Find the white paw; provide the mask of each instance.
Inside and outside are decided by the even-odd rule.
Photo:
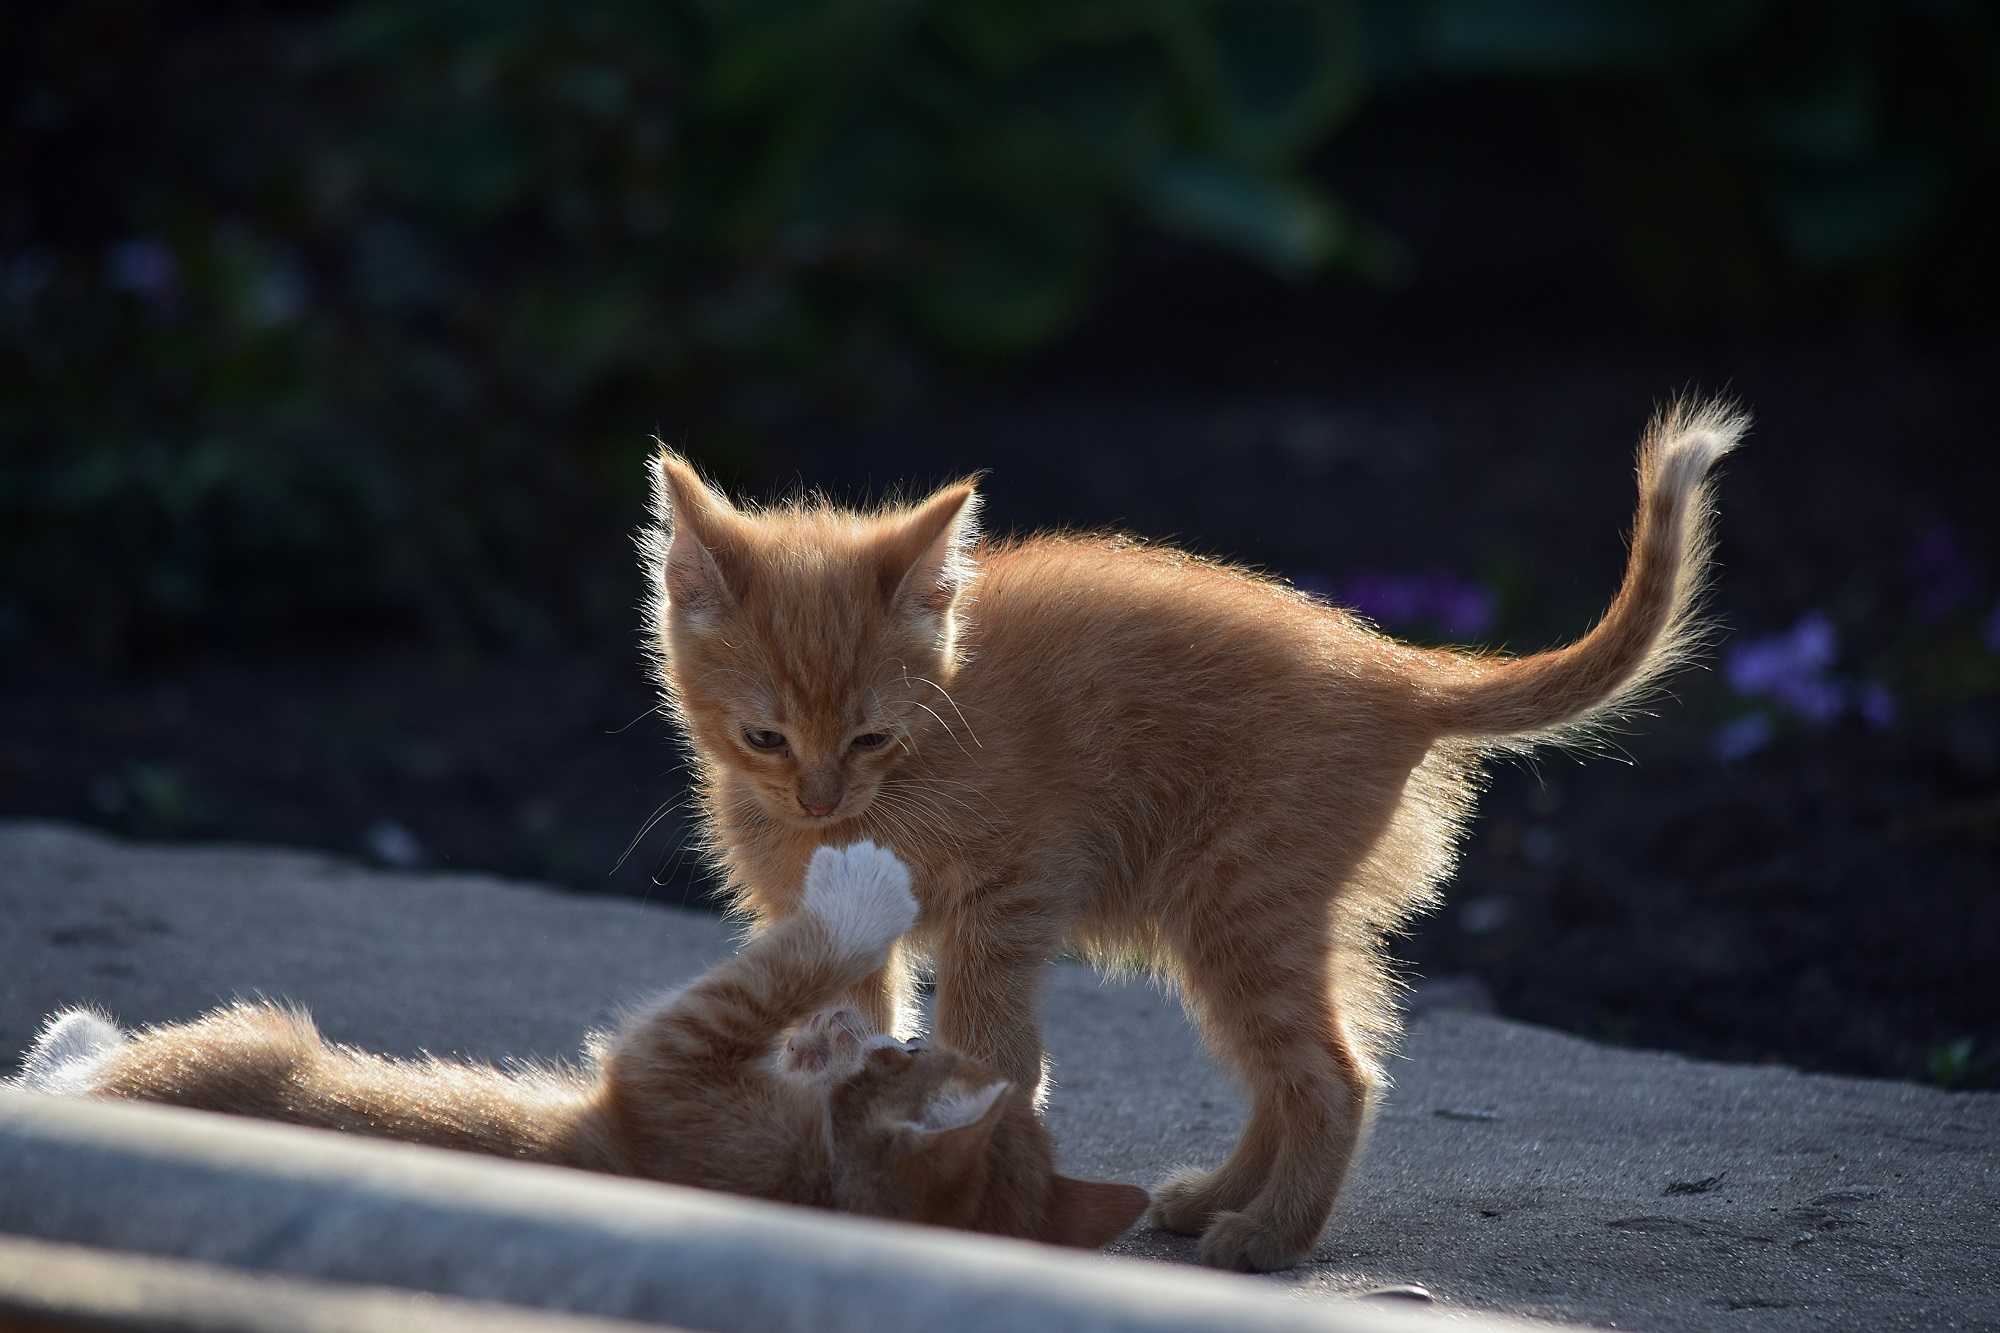
[[[839,952],[878,958],[916,922],[917,904],[911,893],[909,871],[891,851],[866,841],[841,849],[822,847],[814,853],[806,871],[803,908],[824,923]]]
[[[106,1061],[127,1042],[127,1035],[103,1015],[87,1009],[73,1009],[50,1016],[25,1060],[16,1085],[26,1090],[58,1095],[79,1095],[93,1091]]]

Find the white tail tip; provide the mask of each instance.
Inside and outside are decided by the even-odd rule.
[[[1662,424],[1667,435],[1660,454],[1658,485],[1669,492],[1683,495],[1691,492],[1722,457],[1735,449],[1750,426],[1749,416],[1719,401],[1696,406],[1672,408]]]
[[[79,1095],[93,1091],[108,1059],[127,1042],[127,1035],[104,1015],[87,1009],[72,1009],[50,1016],[26,1057],[16,1085],[22,1089],[57,1095]]]

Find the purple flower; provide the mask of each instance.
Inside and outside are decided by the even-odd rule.
[[[1446,573],[1439,576],[1433,586],[1432,608],[1437,621],[1447,634],[1456,639],[1467,639],[1477,637],[1491,626],[1495,618],[1495,598],[1488,589],[1463,582]]]
[[[1853,685],[1828,674],[1837,656],[1837,638],[1832,624],[1822,612],[1812,610],[1788,632],[1742,641],[1731,650],[1724,667],[1725,678],[1738,695],[1769,700],[1811,726],[1824,726],[1851,708],[1876,729],[1892,728],[1898,715],[1898,701],[1886,685],[1876,680]],[[1726,748],[1718,732],[1718,754]]]
[[[136,294],[156,302],[170,300],[178,283],[178,266],[172,250],[158,238],[138,237],[116,243],[108,250],[105,263],[106,280],[114,288]]]
[[[1713,737],[1713,747],[1717,758],[1726,763],[1743,758],[1765,747],[1775,735],[1775,725],[1768,713],[1756,712],[1735,720],[1718,728]]]
[[[1805,721],[1821,726],[1839,714],[1845,703],[1843,688],[1825,675],[1837,653],[1835,630],[1822,612],[1809,612],[1790,632],[1741,642],[1729,655],[1724,671],[1731,688],[1743,696],[1770,698]]]
[[[1880,682],[1872,681],[1863,684],[1859,689],[1856,701],[1857,710],[1868,724],[1878,730],[1887,730],[1893,726],[1898,714],[1898,702],[1888,687]]]
[[[1347,605],[1369,619],[1387,627],[1403,628],[1415,625],[1433,625],[1455,640],[1477,637],[1493,624],[1497,608],[1491,591],[1443,570],[1420,574],[1361,572],[1336,581],[1309,572],[1293,580],[1298,587],[1337,603]]]
[[[1955,533],[1949,525],[1937,523],[1920,534],[1909,551],[1908,566],[1914,588],[1918,613],[1925,620],[1935,622],[1975,596],[1980,580],[1980,569],[1960,548]]]
[[[1797,678],[1783,681],[1771,692],[1772,698],[1806,722],[1817,726],[1826,724],[1838,717],[1848,703],[1847,691],[1840,682],[1825,679]]]
[[[1820,679],[1836,657],[1837,643],[1834,627],[1821,611],[1808,612],[1790,632],[1741,641],[1732,649],[1725,666],[1725,675],[1732,688],[1748,696],[1771,695],[1796,684]]]
[[[1807,613],[1790,632],[1740,642],[1731,652],[1725,664],[1725,677],[1732,688],[1744,697],[1767,698],[1812,726],[1827,725],[1851,705],[1860,707],[1868,718],[1893,717],[1893,699],[1879,686],[1870,687],[1880,693],[1856,698],[1847,686],[1827,674],[1838,653],[1834,627],[1821,611]]]
[[[1394,626],[1407,625],[1424,618],[1427,610],[1427,591],[1420,577],[1382,573],[1365,572],[1350,576],[1339,589],[1338,595],[1363,615],[1381,624]]]

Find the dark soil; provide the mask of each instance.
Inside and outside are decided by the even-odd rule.
[[[1723,478],[1716,613],[1734,636],[1770,634],[1818,609],[1839,628],[1839,675],[1886,681],[1901,701],[1893,726],[1781,724],[1766,749],[1729,763],[1714,756],[1714,728],[1752,706],[1698,671],[1612,755],[1499,770],[1445,909],[1400,948],[1424,976],[1475,974],[1506,1014],[1598,1037],[1710,1057],[1968,1085],[1993,1081],[2000,1048],[2000,660],[1982,641],[1996,596],[2000,344],[1991,328],[1917,335],[1850,323],[1837,332],[1663,334],[1618,301],[1609,250],[1560,170],[1527,170],[1518,141],[1488,180],[1480,134],[1516,135],[1502,115],[1399,128],[1387,153],[1361,127],[1329,168],[1347,197],[1418,245],[1432,276],[1397,295],[1287,288],[1248,270],[1154,244],[1130,255],[1099,314],[1007,381],[937,395],[874,425],[794,432],[772,467],[772,487],[806,484],[851,497],[984,468],[992,528],[1117,525],[1297,575],[1446,569],[1499,592],[1492,645],[1536,649],[1584,630],[1616,587],[1632,500],[1629,450],[1654,403],[1688,386],[1729,390],[1758,413],[1757,433]],[[288,649],[263,660],[193,660],[130,678],[43,662],[0,680],[0,813],[65,817],[143,837],[264,840],[554,880],[579,889],[701,904],[676,750],[641,673],[636,617],[631,641],[535,659],[442,662],[415,648]],[[1456,157],[1449,189],[1425,173]]]
[[[69,818],[139,837],[234,840],[311,846],[384,862],[491,871],[674,903],[700,903],[676,807],[683,791],[677,754],[638,665],[636,649],[508,661],[440,660],[418,651],[378,648],[369,653],[211,662],[133,680],[50,666],[8,678],[0,691],[0,812]],[[384,824],[402,828],[415,844],[381,836]]]

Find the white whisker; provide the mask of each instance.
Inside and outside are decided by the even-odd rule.
[[[913,827],[927,836],[926,840],[934,840],[948,844],[958,841],[954,836],[955,831],[941,813],[924,805],[905,792],[886,793],[885,807],[888,812],[899,817],[903,827]]]
[[[683,795],[671,799],[661,804],[642,825],[608,873],[615,874],[641,842],[661,821],[687,804],[687,797]]]
[[[924,677],[906,677],[937,690],[937,691],[953,709],[960,722],[965,725],[968,733],[972,738],[975,746],[981,745],[973,728],[956,701],[944,687]]]
[[[948,722],[944,719],[933,709],[919,700],[912,700],[904,701],[908,704],[922,709],[931,715],[966,755],[970,758],[970,753],[956,735]]]

